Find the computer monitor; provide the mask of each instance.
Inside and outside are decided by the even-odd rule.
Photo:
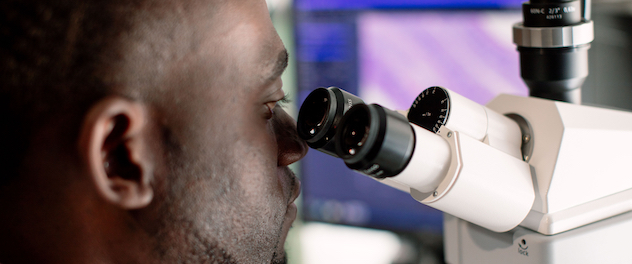
[[[378,103],[390,109],[408,109],[419,93],[430,86],[442,86],[483,104],[502,93],[527,95],[528,91],[520,78],[518,54],[512,40],[512,24],[521,21],[521,0],[416,0],[296,0],[294,12],[299,105],[314,88],[335,86],[358,95],[368,103]],[[381,184],[370,178],[351,171],[340,160],[311,149],[302,163],[303,201],[303,217],[309,221],[318,221],[398,231],[442,232],[442,213],[416,201],[408,194]]]

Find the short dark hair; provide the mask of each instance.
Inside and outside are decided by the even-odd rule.
[[[108,0],[104,1],[60,0],[3,0],[0,4],[0,165],[2,169],[0,176],[0,186],[15,178],[24,165],[24,157],[31,144],[30,140],[48,121],[61,119],[67,127],[64,140],[72,143],[76,140],[82,118],[91,105],[111,92],[113,83],[107,79],[113,60],[119,59],[122,55],[117,43],[120,36],[131,28],[133,12],[142,8],[144,0]]]

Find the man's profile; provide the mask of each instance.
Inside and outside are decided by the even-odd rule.
[[[284,263],[283,243],[296,213],[295,201],[300,185],[287,166],[305,156],[307,146],[296,136],[294,120],[276,104],[284,98],[280,76],[287,64],[287,53],[271,23],[264,0],[185,0],[177,1],[135,0],[85,1],[73,0],[7,0],[0,3],[0,130],[0,263]]]

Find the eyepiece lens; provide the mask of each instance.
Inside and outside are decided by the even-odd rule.
[[[369,133],[370,127],[370,123],[369,116],[360,114],[354,116],[350,118],[343,129],[343,139],[342,137],[343,148],[348,154],[352,156],[358,153],[365,144],[367,140]]]
[[[325,97],[320,100],[316,100],[309,102],[313,111],[306,113],[307,115],[305,121],[306,125],[313,127],[321,127],[326,119],[327,110],[329,109],[329,99]],[[310,129],[310,134],[313,134]]]
[[[306,137],[310,138],[316,136],[324,127],[329,115],[331,101],[329,97],[329,92],[324,89],[317,89],[308,96],[302,106],[299,114],[300,118],[299,126],[303,133],[307,133]]]

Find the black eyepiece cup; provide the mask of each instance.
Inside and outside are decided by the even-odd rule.
[[[297,123],[297,131],[300,137],[305,140],[310,147],[336,157],[334,138],[336,129],[344,114],[355,104],[364,103],[361,99],[347,92],[335,87],[319,88],[311,92],[307,97],[300,108]]]
[[[369,105],[361,104],[351,108],[341,121],[341,125],[336,134],[336,152],[345,162],[348,167],[366,175],[376,178],[383,178],[395,176],[406,168],[414,150],[415,140],[414,132],[406,117],[398,113],[375,104]]]

